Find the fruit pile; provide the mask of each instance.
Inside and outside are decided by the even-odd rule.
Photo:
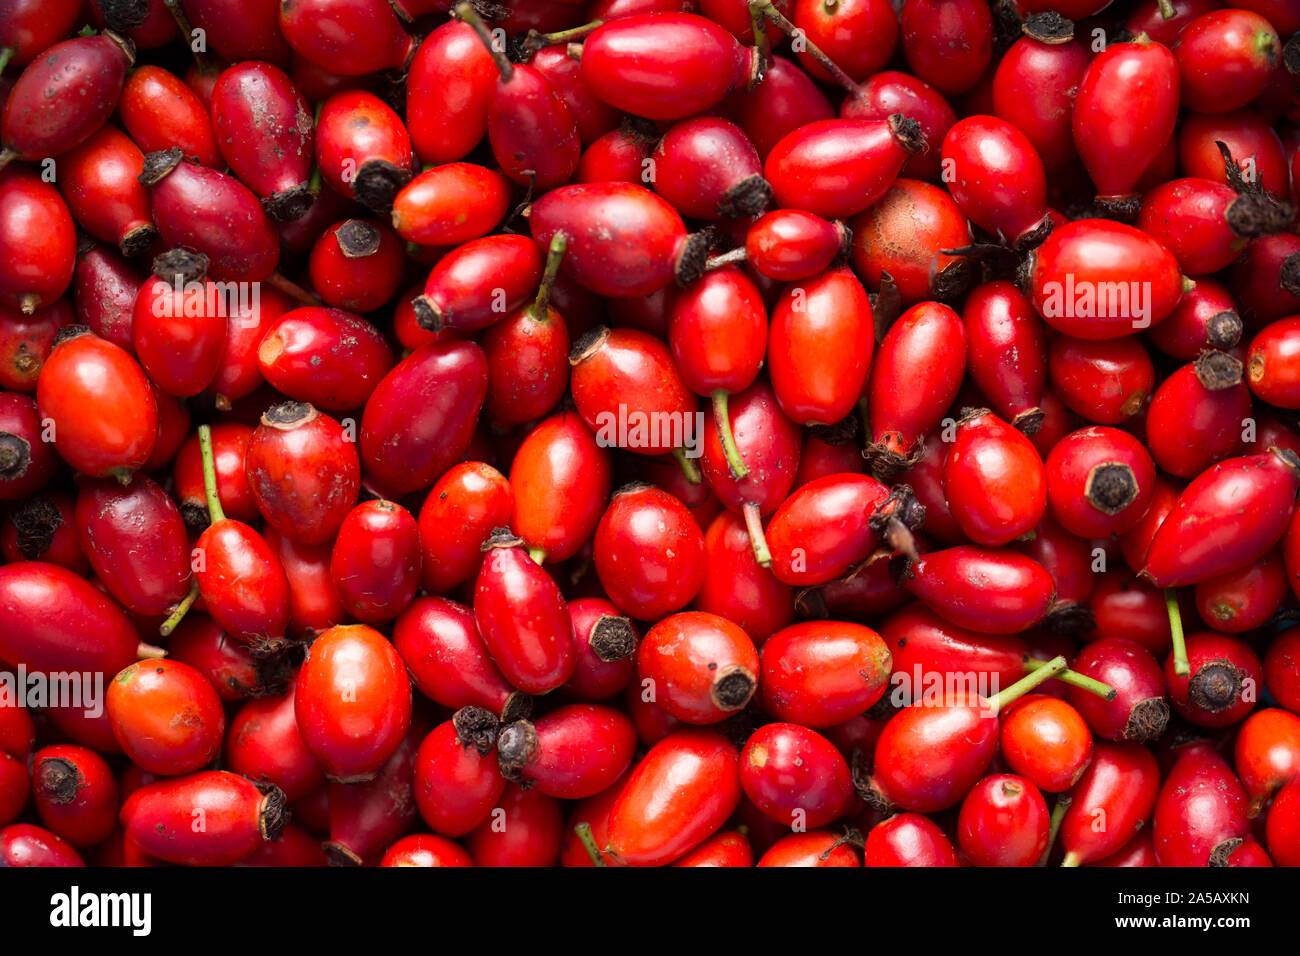
[[[1300,3],[1287,0],[547,0],[0,0],[0,865],[1300,866]]]

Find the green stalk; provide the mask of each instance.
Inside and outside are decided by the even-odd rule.
[[[607,864],[593,837],[590,824],[586,822],[581,822],[575,825],[574,830],[595,867],[606,868]]]
[[[211,436],[211,428],[207,425],[201,425],[198,429],[205,493],[211,524],[214,525],[227,519],[218,496],[214,454]]]
[[[1045,867],[1058,835],[1062,820],[1072,801],[1072,797],[1065,793],[1061,793],[1058,797],[1050,817],[1049,834],[1047,845],[1042,855],[1035,865],[1037,867]]]
[[[699,485],[702,481],[702,476],[698,467],[693,460],[686,456],[684,449],[679,447],[674,449],[672,453],[674,457],[678,462],[688,482],[693,485]]]
[[[750,14],[754,43],[765,61],[770,55],[770,40],[766,27],[766,18],[761,0],[750,0],[748,5]]]
[[[738,480],[746,478],[749,473],[735,443],[730,421],[728,406],[729,393],[724,389],[717,389],[711,395],[715,422],[732,477]]]
[[[529,309],[531,317],[539,322],[547,320],[549,308],[549,297],[567,247],[567,235],[558,231],[551,241],[544,273],[535,299]]]
[[[1056,676],[1063,682],[1090,692],[1106,700],[1114,700],[1117,695],[1117,691],[1113,687],[1093,678],[1085,676],[1068,668]],[[1024,665],[1026,670],[1033,671],[1047,665],[1047,661],[1030,658],[1025,660]]]
[[[1175,675],[1183,677],[1190,676],[1190,668],[1187,656],[1184,634],[1176,590],[1168,587],[1165,591],[1167,610],[1170,622],[1173,648]]]
[[[166,637],[170,635],[180,623],[192,606],[199,595],[199,590],[197,580],[192,580],[191,586],[186,596],[176,607],[159,628],[160,635]]]
[[[1066,659],[1062,656],[1058,656],[1031,671],[1032,672],[1004,690],[985,700],[988,707],[995,715],[1009,704],[1053,677],[1057,676],[1066,669]]]
[[[567,30],[544,34],[533,34],[529,36],[530,42],[534,37],[546,46],[565,44],[582,39],[604,24],[604,20],[595,20]]]
[[[755,557],[761,567],[770,567],[772,560],[762,524],[759,506],[753,502],[745,502],[743,509],[743,515]]]

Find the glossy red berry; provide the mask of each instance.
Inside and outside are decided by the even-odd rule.
[[[1094,751],[1092,732],[1078,711],[1065,701],[1044,695],[1031,695],[1015,703],[1003,717],[1000,735],[1000,752],[1012,771],[1025,777],[1041,790],[1057,793],[1070,789],[1080,778],[1091,762]]]
[[[943,164],[951,171],[949,187],[955,201],[973,223],[1000,240],[1019,246],[1040,237],[1049,226],[1047,219],[1046,176],[1041,158],[1030,139],[1010,122],[991,116],[972,116],[959,121],[949,129],[943,140],[941,155]]]
[[[1083,716],[1094,733],[1109,740],[1131,740],[1143,742],[1157,738],[1164,730],[1169,718],[1165,681],[1160,666],[1149,649],[1131,640],[1107,637],[1089,644],[1073,659],[1072,668],[1079,673],[1098,680],[1114,689],[1117,696],[1107,700],[1075,687],[1068,688],[1067,699]]]
[[[93,477],[126,477],[146,463],[157,436],[157,406],[142,368],[122,349],[90,333],[82,327],[72,326],[51,352],[37,384],[37,402],[42,418],[52,422],[52,439],[58,453],[76,469]]]
[[[1127,532],[1144,514],[1154,492],[1156,473],[1151,457],[1136,438],[1117,429],[1092,427],[1073,432],[1056,444],[1046,462],[1048,500],[1054,518],[1068,531],[1083,538],[1102,538]]]
[[[767,363],[772,385],[783,414],[797,424],[837,424],[854,408],[866,384],[873,352],[873,311],[865,290],[849,268],[834,268],[818,276],[786,288],[773,311],[768,337]]]
[[[1042,795],[1030,781],[1012,774],[998,774],[987,777],[974,787],[963,801],[958,822],[959,841],[963,852],[977,866],[1033,866],[1047,849],[1048,831],[1048,809]]]
[[[1280,41],[1273,24],[1255,11],[1230,9],[1213,11],[1193,19],[1180,34],[1174,53],[1179,68],[1181,102],[1186,108],[1202,113],[1225,113],[1245,106],[1264,90],[1279,62]]]
[[[116,675],[108,688],[106,705],[114,735],[131,760],[146,771],[168,776],[192,773],[209,766],[220,752],[226,724],[219,697],[209,681],[197,670],[185,664],[164,659],[134,663]]]
[[[545,419],[532,429],[515,454],[509,474],[510,486],[514,494],[513,513],[509,525],[524,541],[530,550],[550,561],[564,561],[574,556],[595,531],[608,502],[612,477],[610,451],[601,444],[576,411],[568,410]]]
[[[505,790],[507,780],[501,775],[490,732],[486,739],[474,732],[473,712],[458,711],[458,717],[444,722],[430,732],[418,749],[415,766],[415,798],[421,817],[435,833],[448,837],[462,837],[488,818]]]
[[[88,847],[103,842],[116,826],[119,807],[118,788],[110,767],[103,757],[88,748],[65,744],[45,747],[33,754],[32,791],[41,820],[52,832],[76,847]]]
[[[1161,787],[1152,822],[1156,861],[1160,866],[1205,866],[1219,863],[1248,831],[1247,808],[1248,798],[1239,780],[1225,761],[1207,741],[1199,741],[1182,750]]]
[[[373,624],[391,620],[403,611],[413,600],[419,584],[421,560],[419,531],[415,518],[404,508],[393,502],[381,499],[364,502],[351,509],[342,519],[331,551],[330,573],[344,608],[357,620]]]
[[[148,784],[130,795],[121,809],[121,819],[128,839],[153,856],[176,864],[208,866],[229,865],[247,857],[265,843],[275,840],[286,822],[284,794],[272,786],[265,795],[251,782],[229,771],[207,771]],[[205,825],[201,829],[193,826],[200,813]]]
[[[483,236],[497,226],[507,213],[511,194],[509,184],[504,176],[488,168],[468,163],[455,162],[434,167],[418,175],[397,194],[393,203],[393,227],[403,239],[425,245],[457,245]]]
[[[73,277],[76,252],[75,228],[67,206],[55,188],[42,180],[38,174],[21,166],[0,170],[0,204],[4,205],[0,218],[0,253],[7,265],[0,277],[0,303],[30,316],[39,308],[50,306],[64,293]]]
[[[259,368],[268,383],[289,397],[327,411],[349,411],[365,406],[383,378],[393,367],[393,354],[376,326],[350,312],[335,308],[305,307],[289,310],[278,316],[266,330],[256,353]]]
[[[964,93],[976,84],[992,58],[993,25],[992,16],[985,4],[968,0],[905,0],[900,16],[901,45],[912,72],[947,96]]]
[[[1125,336],[1163,321],[1174,309],[1186,288],[1179,264],[1172,253],[1151,236],[1126,224],[1098,219],[1078,219],[1054,230],[1031,255],[1029,293],[1034,307],[1049,325],[1066,335],[1087,339],[1107,339]]]
[[[279,239],[255,194],[239,181],[218,171],[187,161],[179,147],[147,154],[140,181],[150,189],[154,220],[164,241],[173,247],[185,246],[209,257],[209,277],[219,281],[259,282],[270,276],[279,262]]]
[[[1264,454],[1229,459],[1203,472],[1184,490],[1153,538],[1141,573],[1160,588],[1192,584],[1241,568],[1259,559],[1282,538],[1293,511],[1300,480],[1292,454],[1274,449]]]
[[[405,667],[394,646],[378,632],[366,625],[344,625],[332,628],[318,636],[296,680],[294,704],[302,740],[331,779],[354,783],[371,779],[397,749],[410,724],[412,695]]]
[[[909,866],[937,866],[954,867],[959,865],[956,852],[947,836],[928,816],[912,813],[899,813],[872,828],[867,835],[864,853],[864,865],[882,867]]]
[[[84,483],[78,495],[75,523],[80,548],[109,592],[130,611],[145,615],[167,615],[176,610],[192,587],[190,546],[183,517],[170,496],[160,485],[143,475],[135,475],[127,486],[107,478]],[[149,548],[140,548],[140,535],[148,535]]]
[[[940,423],[956,396],[965,372],[967,361],[967,333],[960,317],[950,308],[937,302],[924,302],[905,311],[892,326],[882,342],[868,383],[867,414],[872,439],[867,454],[882,467],[900,469],[917,457],[923,439]]]
[[[718,103],[727,93],[757,81],[758,50],[743,46],[722,27],[708,19],[689,13],[659,13],[628,16],[605,23],[584,40],[582,56],[582,77],[589,90],[600,99],[625,112],[655,120],[675,120],[702,113]]]
[[[376,384],[362,416],[359,444],[364,467],[389,494],[398,495],[430,486],[465,454],[487,391],[487,362],[481,349],[473,343],[449,341],[427,344],[404,359]]]
[[[926,146],[917,123],[900,113],[885,119],[834,119],[814,122],[793,131],[775,145],[764,163],[764,174],[779,206],[811,213],[830,219],[845,218],[861,213],[881,198],[894,182],[908,158]]]
[[[723,826],[738,804],[742,795],[739,771],[739,751],[721,735],[704,729],[685,729],[670,734],[654,746],[634,768],[612,808],[608,826],[608,852],[615,861],[632,866],[652,866],[667,864],[693,849]]]
[[[1047,481],[1045,469],[1036,449],[1023,434],[986,410],[975,410],[956,425],[956,435],[943,469],[943,487],[956,523],[972,542],[994,548],[1005,544],[1036,526],[1047,506]]]
[[[1173,134],[1179,102],[1179,73],[1177,60],[1167,47],[1142,36],[1133,42],[1111,44],[1093,59],[1081,79],[1072,117],[1075,146],[1101,197],[1109,200],[1129,197],[1143,171],[1151,164]]]
[[[663,619],[646,633],[637,651],[637,674],[644,688],[653,694],[652,699],[674,717],[691,724],[713,724],[745,706],[757,689],[759,662],[758,652],[745,632],[726,619],[701,612],[684,612]]]
[[[1105,857],[1122,849],[1148,823],[1160,789],[1160,772],[1155,757],[1141,744],[1098,742],[1092,762],[1071,792],[1072,801],[1062,819],[1059,835],[1066,852],[1064,866],[1076,866]],[[1095,824],[1104,819],[1106,824],[1100,827]]]
[[[511,684],[529,694],[543,694],[560,686],[570,677],[576,666],[575,630],[565,602],[552,577],[528,555],[520,540],[505,532],[492,538],[485,544],[486,553],[474,587],[474,612],[479,631],[494,661]]]
[[[323,233],[313,248],[309,263],[309,273],[314,288],[326,305],[359,313],[367,313],[378,309],[392,298],[402,282],[404,259],[402,246],[396,233],[384,223],[365,219],[349,219],[332,226]]]
[[[654,621],[681,609],[692,600],[702,585],[705,572],[705,541],[697,523],[681,500],[659,489],[644,485],[631,485],[617,491],[597,526],[594,539],[594,561],[603,588],[615,605],[634,618]]]
[[[603,182],[559,187],[550,191],[530,206],[529,225],[537,244],[546,249],[558,234],[565,234],[569,246],[561,269],[589,291],[608,296],[644,296],[660,290],[676,279],[685,283],[698,276],[708,250],[704,237],[688,235],[679,214],[668,202],[636,183]]]

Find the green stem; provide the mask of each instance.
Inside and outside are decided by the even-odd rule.
[[[1056,676],[1066,669],[1066,660],[1062,655],[1056,657],[1031,671],[1032,672],[1001,692],[985,700],[988,707],[995,715],[1012,702],[1051,678]]]
[[[750,0],[749,7],[754,43],[762,57],[767,60],[770,55],[770,41],[766,27],[766,18],[761,0]]]
[[[1177,12],[1171,0],[1157,0],[1159,10],[1163,19],[1168,20],[1175,18],[1177,16]]]
[[[136,648],[137,659],[159,659],[167,656],[167,650],[141,641]]]
[[[607,867],[607,864],[593,837],[590,824],[586,822],[581,822],[575,825],[574,830],[595,867]]]
[[[1045,867],[1058,835],[1062,820],[1072,801],[1072,796],[1063,793],[1058,796],[1050,818],[1049,837],[1046,847],[1042,855],[1035,865],[1037,867]]]
[[[1062,863],[1062,867],[1078,867],[1082,863],[1077,853],[1070,852],[1072,853],[1067,853]]]
[[[801,31],[778,11],[770,0],[751,0],[751,12],[756,6],[766,18],[792,38],[801,37],[801,41],[809,55],[830,74],[834,81],[850,94],[859,93],[860,86],[848,75]]]
[[[770,567],[772,559],[762,526],[759,506],[753,502],[745,502],[743,509],[743,515],[755,557],[758,563],[763,567]]]
[[[1106,700],[1114,700],[1117,695],[1117,691],[1113,687],[1093,678],[1085,676],[1068,668],[1056,676],[1061,681],[1092,693]],[[1047,661],[1030,658],[1025,660],[1024,665],[1026,670],[1031,672],[1047,665]]]
[[[526,550],[532,560],[539,565],[544,564],[547,555],[544,549],[536,547],[531,547]]]
[[[723,446],[724,452],[732,477],[738,481],[747,477],[749,473],[735,443],[730,421],[728,405],[729,393],[723,389],[717,389],[711,395],[716,427]]]
[[[497,68],[503,83],[511,81],[513,74],[513,67],[503,51],[498,49],[490,31],[469,2],[460,2],[454,7],[455,16],[470,26],[487,49]]]
[[[186,596],[176,607],[159,628],[160,635],[166,637],[170,635],[180,623],[192,606],[199,595],[198,580],[194,579]]]
[[[529,310],[531,317],[537,321],[545,321],[548,316],[550,294],[562,260],[567,248],[567,234],[558,231],[551,241],[544,273],[535,299]]]
[[[211,524],[216,524],[227,519],[218,496],[214,454],[211,436],[211,428],[207,425],[200,425],[198,429],[205,493]]]
[[[604,24],[604,20],[595,20],[585,24],[566,30],[543,34],[539,34],[531,30],[528,39],[530,44],[535,40],[542,42],[543,46],[565,44],[582,39]]]
[[[1167,610],[1170,623],[1173,647],[1174,665],[1175,675],[1182,677],[1190,677],[1190,667],[1188,661],[1183,628],[1176,590],[1168,587],[1165,591]]]
[[[3,73],[14,53],[14,48],[4,48],[0,50],[0,73]]]
[[[702,476],[698,467],[693,460],[686,456],[684,449],[680,448],[674,448],[672,453],[678,462],[688,482],[693,485],[701,484]]]

